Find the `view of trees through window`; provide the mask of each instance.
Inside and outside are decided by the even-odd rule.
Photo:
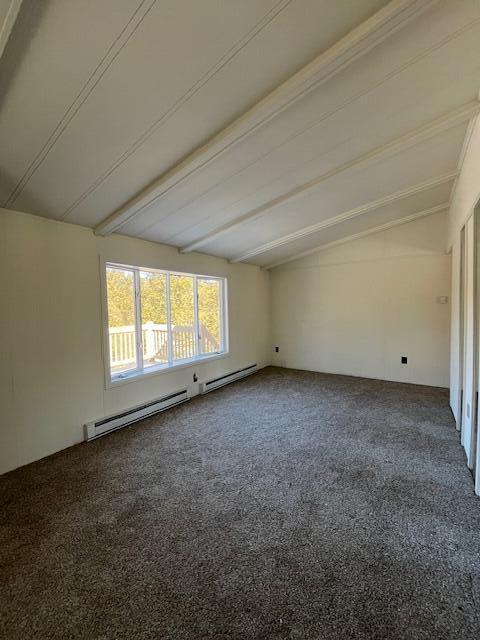
[[[136,334],[134,329],[135,321],[135,296],[134,271],[123,269],[107,268],[107,275],[108,314],[109,326],[110,357],[111,371],[128,371],[137,368]]]
[[[202,279],[198,278],[198,309],[200,333],[201,353],[210,353],[213,349],[213,345],[221,343],[221,294],[220,281],[213,279]]]
[[[193,357],[196,353],[196,339],[194,326],[195,322],[194,299],[194,282],[193,277],[180,275],[170,275],[170,297],[172,330],[173,358],[175,360]]]
[[[222,319],[223,283],[221,279],[182,274],[159,272],[125,267],[107,266],[106,273],[110,363],[110,369],[113,376],[134,370],[141,370],[157,364],[171,364],[177,361],[219,352],[223,350]],[[197,296],[197,320],[196,324],[195,296]],[[139,300],[136,305],[135,291]],[[136,322],[137,315],[142,322]]]
[[[144,367],[148,366],[157,362],[168,363],[167,299],[167,279],[165,274],[140,270],[140,291],[142,326],[142,354]]]

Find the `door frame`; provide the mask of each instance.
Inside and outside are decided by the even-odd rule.
[[[474,234],[474,267],[475,283],[474,293],[475,359],[474,366],[476,378],[475,383],[476,408],[475,419],[472,425],[469,461],[469,467],[472,471],[475,485],[475,493],[480,496],[480,431],[479,416],[480,378],[479,370],[480,366],[480,252],[480,198],[476,204],[473,212]]]
[[[459,317],[459,373],[458,377],[460,402],[458,412],[458,421],[460,425],[460,440],[466,454],[467,465],[473,476],[476,494],[480,496],[480,408],[479,404],[480,390],[480,315],[479,311],[480,303],[480,199],[461,230],[460,239],[460,270],[458,279],[459,289],[458,303]]]

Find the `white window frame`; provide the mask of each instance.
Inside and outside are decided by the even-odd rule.
[[[124,264],[107,260],[101,262],[102,308],[103,332],[103,349],[106,389],[112,387],[166,372],[229,356],[228,309],[227,279],[221,276],[205,275]],[[131,370],[112,375],[110,368],[110,348],[108,314],[107,268],[125,269],[133,272],[134,278],[135,313],[135,337],[137,367]],[[141,313],[140,274],[143,271],[165,275],[166,280],[167,342],[168,362],[144,367],[143,360]],[[172,342],[170,296],[170,278],[173,275],[193,277],[194,314],[195,356],[179,360],[173,360],[172,353]],[[212,280],[220,283],[220,321],[222,342],[220,351],[209,354],[200,354],[200,342],[201,338],[198,323],[198,280]]]

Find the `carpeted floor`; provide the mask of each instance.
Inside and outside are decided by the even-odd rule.
[[[5,639],[171,640],[230,639],[469,639],[480,639],[480,499],[475,497],[448,405],[446,390],[330,375],[269,368],[249,378],[89,444],[80,445],[1,477],[1,537],[2,573],[0,638]]]

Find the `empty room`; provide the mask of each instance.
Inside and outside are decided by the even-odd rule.
[[[480,0],[0,0],[0,640],[480,640],[480,57]]]

